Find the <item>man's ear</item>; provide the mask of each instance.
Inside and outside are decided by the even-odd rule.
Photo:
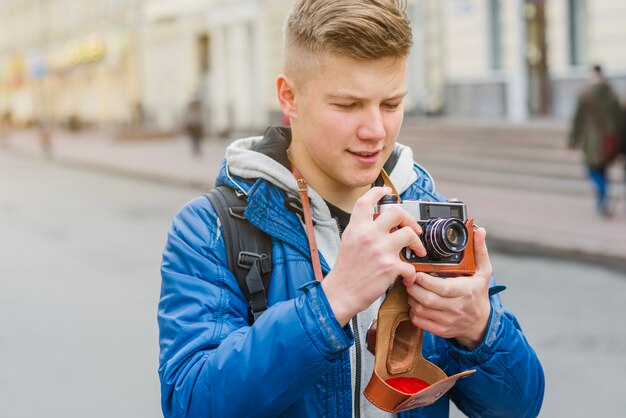
[[[297,118],[296,97],[295,87],[293,81],[284,74],[280,74],[277,78],[277,94],[279,103],[284,115],[291,119]]]

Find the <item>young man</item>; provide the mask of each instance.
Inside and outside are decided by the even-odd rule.
[[[431,177],[413,161],[412,150],[395,142],[402,122],[411,32],[405,13],[396,0],[298,0],[289,15],[285,31],[284,72],[277,79],[278,100],[292,128],[269,128],[262,137],[239,140],[229,147],[217,181],[247,195],[246,219],[272,237],[273,268],[269,285],[267,310],[249,327],[247,302],[228,267],[224,238],[215,210],[203,196],[189,202],[175,217],[163,256],[162,273],[163,281],[158,316],[161,335],[160,376],[165,417],[383,417],[394,416],[376,408],[361,395],[371,375],[374,357],[363,349],[366,330],[390,284],[400,275],[408,291],[412,322],[425,330],[423,355],[450,375],[468,369],[477,369],[433,405],[398,414],[409,417],[448,417],[450,398],[470,417],[535,417],[543,399],[544,382],[541,366],[515,319],[488,290],[493,283],[483,228],[475,231],[476,276],[443,279],[426,274],[416,274],[412,266],[398,259],[400,250],[407,246],[424,256],[420,225],[403,209],[389,210],[373,221],[372,209],[390,188],[372,186],[384,167],[403,199],[440,200]],[[324,279],[316,282],[305,227],[292,203],[300,196],[291,166],[295,166],[306,182]]]

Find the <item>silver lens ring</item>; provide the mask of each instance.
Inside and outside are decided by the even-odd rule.
[[[468,235],[466,226],[459,220],[455,218],[437,218],[426,226],[427,233],[426,240],[433,252],[435,252],[434,256],[441,257],[449,257],[464,250],[468,242]],[[456,244],[449,239],[447,233],[451,229],[461,237],[461,244]]]
[[[455,254],[446,249],[442,248],[440,242],[444,242],[445,236],[445,225],[446,219],[440,218],[435,221],[431,230],[431,237],[430,237],[433,248],[437,253],[438,256],[443,257],[448,257]]]

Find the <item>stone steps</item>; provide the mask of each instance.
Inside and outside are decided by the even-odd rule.
[[[504,126],[474,128],[470,126],[453,125],[406,126],[401,133],[399,141],[413,148],[416,160],[437,179],[464,183],[516,189],[579,195],[591,195],[593,191],[586,177],[586,168],[581,162],[580,152],[566,149],[566,132],[562,129],[521,128],[517,126],[508,128]],[[624,172],[621,166],[614,165],[610,170],[609,177],[612,183],[620,183],[624,181]]]

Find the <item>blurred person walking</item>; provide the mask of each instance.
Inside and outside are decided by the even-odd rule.
[[[37,132],[40,146],[42,151],[44,158],[49,159],[52,157],[52,128],[50,123],[46,120],[41,120],[38,124]]]
[[[578,97],[576,111],[571,126],[569,137],[569,148],[581,148],[589,177],[595,188],[596,194],[596,208],[599,214],[604,217],[611,217],[611,211],[608,191],[607,170],[608,166],[613,162],[619,153],[618,136],[622,122],[621,110],[617,96],[605,78],[601,65],[595,65],[590,69],[588,85]]]
[[[194,97],[187,106],[184,117],[184,129],[191,142],[192,150],[193,155],[197,156],[201,155],[201,142],[204,134],[203,121],[202,102],[198,96],[194,96]]]
[[[9,131],[11,123],[11,114],[7,110],[0,119],[0,147],[8,147]]]
[[[144,108],[141,102],[139,100],[135,105],[133,109],[133,125],[138,129],[144,128],[143,127],[146,121],[146,116]]]
[[[621,152],[624,165],[624,175],[623,179],[624,185],[624,198],[626,201],[626,97],[621,106],[621,131],[619,136],[621,145]]]

